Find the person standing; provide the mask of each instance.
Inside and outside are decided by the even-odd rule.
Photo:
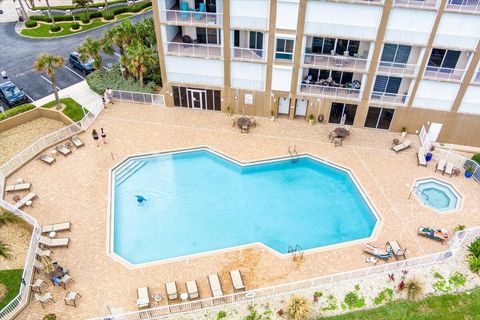
[[[92,138],[93,138],[95,142],[97,147],[99,147],[99,137],[98,133],[94,128],[92,131]]]
[[[100,132],[102,139],[103,143],[106,144],[107,144],[106,133],[104,129],[102,127],[101,129],[101,134]]]
[[[113,99],[113,92],[111,88],[107,88],[106,93],[107,97],[107,101],[112,103],[113,104],[114,104]]]
[[[3,79],[7,79],[8,77],[6,71],[4,69],[0,69],[0,75],[1,75]]]

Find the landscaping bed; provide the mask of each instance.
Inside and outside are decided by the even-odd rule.
[[[5,113],[0,113],[0,121],[14,116],[27,111],[31,110],[35,108],[35,105],[28,103],[10,109],[5,111]]]
[[[21,282],[21,278],[23,273],[23,269],[14,269],[10,270],[0,270],[0,284],[2,284],[6,287],[7,291],[5,296],[0,300],[0,310],[2,309],[12,300],[18,295]]]
[[[72,121],[77,122],[81,120],[85,115],[85,114],[89,112],[86,108],[82,108],[82,106],[72,98],[62,98],[64,99],[60,99],[60,101],[65,107],[62,111],[62,113],[71,119]],[[45,108],[51,108],[56,106],[56,101],[54,100],[40,107]]]

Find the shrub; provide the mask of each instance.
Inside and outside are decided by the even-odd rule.
[[[151,6],[152,5],[151,2],[142,2],[144,3],[140,3],[133,5],[129,6],[128,8],[128,12],[132,12],[135,13],[140,11],[146,8]]]
[[[359,296],[357,292],[355,291],[353,291],[346,294],[344,300],[345,305],[350,309],[359,308],[365,306],[365,300],[363,297]]]
[[[101,70],[97,70],[89,74],[86,79],[91,89],[99,94],[103,94],[106,89],[109,88],[116,90],[123,90],[128,91],[139,92],[152,93],[154,88],[154,83],[147,83],[143,88],[132,76],[127,80],[122,76],[119,65],[114,65],[111,71],[107,71]]]
[[[108,20],[112,20],[114,19],[114,15],[115,14],[111,13],[104,12],[102,13],[103,19]]]
[[[455,232],[464,230],[466,227],[465,225],[457,225],[457,226],[453,228],[454,233]]]
[[[28,28],[33,28],[37,26],[38,25],[37,21],[33,20],[28,20],[25,22],[25,26]]]
[[[83,16],[81,19],[82,23],[84,24],[88,24],[90,22],[90,18],[87,16],[88,17]]]
[[[71,24],[71,28],[72,30],[76,30],[80,28],[80,24],[77,22],[75,22]]]
[[[126,7],[117,7],[112,10],[113,14],[116,15],[122,14],[128,12],[128,8]]]
[[[461,273],[457,271],[455,273],[450,276],[448,282],[455,287],[464,286],[467,280],[464,274]]]
[[[55,21],[57,22],[66,21],[72,21],[74,20],[74,16],[70,15],[66,16],[68,15],[56,15],[54,16],[53,16]]]
[[[391,302],[393,299],[393,291],[391,288],[387,288],[383,290],[379,292],[379,293],[374,299],[374,304],[377,305],[378,305],[384,302]]]
[[[227,313],[224,311],[219,311],[217,314],[217,320],[219,320],[227,317]]]
[[[287,304],[286,309],[285,316],[286,314],[287,319],[294,320],[305,320],[310,318],[312,313],[311,309],[311,305],[310,301],[306,298],[302,296],[297,295],[293,295]]]
[[[476,163],[480,165],[480,153],[476,154],[472,157],[472,160],[476,162]]]
[[[470,270],[474,273],[477,273],[477,275],[480,271],[480,256],[475,256],[471,255],[467,257],[467,261],[469,265]]]
[[[60,25],[55,25],[57,24],[53,25],[50,27],[50,31],[53,32],[58,32],[62,30],[60,29],[62,29]]]
[[[30,17],[29,15],[29,20],[39,21],[46,22],[52,22],[52,21],[48,16],[38,15],[31,15]]]
[[[98,18],[102,17],[102,12],[98,12],[99,11],[95,12],[92,12],[88,15],[90,19]]]
[[[35,108],[35,105],[28,103],[10,109],[5,111],[5,113],[0,113],[0,120],[3,120],[7,118],[12,117],[19,114],[30,110]]]
[[[423,292],[423,287],[421,283],[417,280],[416,279],[412,279],[406,282],[405,288],[407,289],[407,298],[410,300],[416,300],[420,298],[422,296]]]
[[[43,319],[44,320],[57,320],[57,316],[54,314],[48,314],[44,316]]]
[[[475,257],[479,257],[480,255],[480,237],[477,237],[476,240],[471,243],[468,247],[469,254],[475,256]]]
[[[321,309],[324,311],[328,311],[326,310],[332,311],[337,309],[337,301],[335,297],[331,294],[327,297],[326,302],[326,306]]]

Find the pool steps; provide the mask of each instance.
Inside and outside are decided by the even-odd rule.
[[[141,160],[129,160],[128,162],[123,165],[121,169],[119,169],[116,173],[116,186],[118,186],[134,173],[142,167],[147,163],[147,161]]]

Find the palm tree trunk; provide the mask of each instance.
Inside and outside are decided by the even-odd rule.
[[[58,93],[58,90],[56,85],[56,81],[55,74],[52,74],[51,78],[52,86],[53,91],[57,106],[56,108],[57,110],[61,109],[61,105]]]
[[[110,13],[108,11],[108,1],[106,0],[104,0],[105,4],[105,10],[106,14]]]
[[[143,85],[144,87],[143,78],[143,71],[141,67],[138,69],[139,81],[142,87]]]
[[[28,19],[28,15],[26,11],[22,2],[22,0],[19,0],[19,1],[23,15],[24,15],[24,19],[28,20],[26,19]]]
[[[46,0],[46,2],[48,10],[48,15],[50,19],[52,19],[53,24],[55,25],[55,21],[52,14],[51,15],[51,10],[50,5],[48,0]]]

